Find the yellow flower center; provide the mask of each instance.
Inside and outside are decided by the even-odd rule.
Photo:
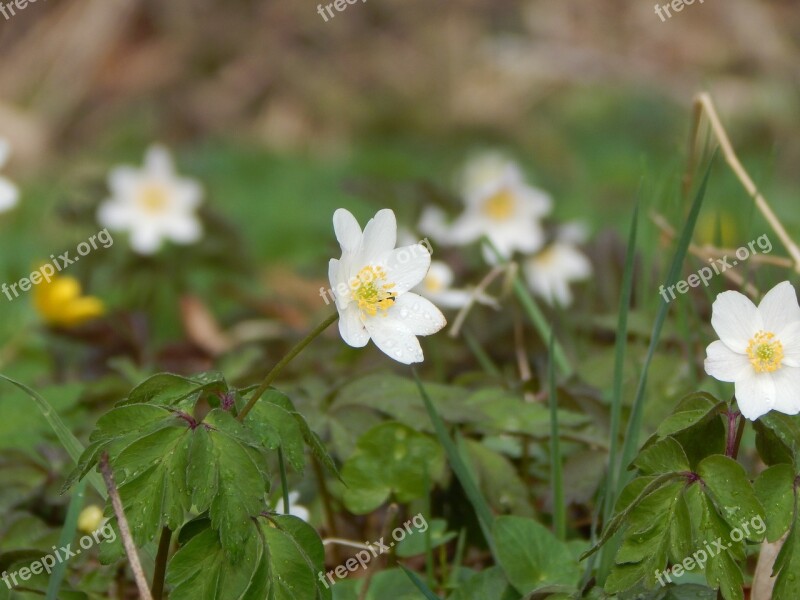
[[[165,189],[159,185],[151,184],[144,187],[141,191],[138,198],[138,202],[145,211],[151,213],[159,213],[165,210],[169,203],[169,198]]]
[[[370,316],[375,316],[379,309],[385,312],[394,304],[396,296],[391,290],[395,287],[394,283],[385,282],[387,272],[380,266],[367,266],[362,269],[350,284],[353,299],[357,302],[359,309]]]
[[[773,372],[781,368],[781,362],[784,356],[783,349],[781,342],[775,338],[775,334],[771,332],[760,331],[750,340],[747,351],[750,361],[756,371],[760,373],[767,372]]]
[[[505,188],[489,197],[484,203],[482,207],[483,212],[489,217],[499,221],[508,219],[513,215],[516,202],[514,194]]]

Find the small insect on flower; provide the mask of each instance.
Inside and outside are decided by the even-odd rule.
[[[428,300],[409,290],[423,280],[430,266],[431,255],[424,245],[418,243],[396,249],[397,227],[394,212],[388,209],[380,210],[362,231],[354,216],[346,209],[337,209],[333,218],[335,233],[342,250],[341,259],[330,259],[329,278],[340,317],[339,329],[343,339],[349,346],[362,347],[371,339],[379,349],[394,359],[405,364],[421,362],[424,358],[417,336],[433,334],[443,328],[446,321],[440,310]]]
[[[108,181],[112,196],[99,207],[97,216],[100,223],[106,228],[130,232],[131,247],[139,254],[150,255],[158,251],[165,239],[178,244],[190,244],[199,240],[203,230],[195,212],[202,199],[202,188],[196,181],[178,176],[175,172],[171,156],[165,148],[153,145],[147,152],[143,169],[126,166],[115,167],[110,173]]]
[[[0,213],[10,210],[17,205],[19,197],[19,191],[16,185],[7,178],[0,176]],[[0,169],[6,164],[11,150],[9,142],[5,138],[0,138]]]
[[[63,276],[65,277],[55,277],[48,282],[44,281],[37,285],[34,292],[34,303],[37,311],[48,324],[63,327],[73,327],[103,315],[105,311],[103,303],[100,299],[92,296],[83,296],[80,283],[73,277]]]
[[[550,212],[552,201],[547,194],[527,184],[523,172],[515,162],[501,154],[493,152],[478,156],[467,163],[462,178],[462,195],[465,206],[464,212],[448,226],[442,213],[436,206],[424,210],[419,227],[422,232],[445,244],[459,246],[470,244],[486,235],[504,258],[509,258],[513,252],[532,253],[539,249],[544,242],[545,237],[539,220]],[[484,251],[488,262],[496,262],[492,251]]]
[[[719,294],[712,308],[712,326],[721,339],[708,345],[705,372],[721,381],[735,382],[735,392],[741,414],[752,421],[772,410],[791,415],[800,413],[800,309],[794,287],[787,281],[779,284],[768,292],[757,307],[745,296],[732,290]]]

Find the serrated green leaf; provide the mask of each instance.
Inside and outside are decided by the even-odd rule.
[[[524,595],[551,585],[577,586],[580,576],[580,569],[565,543],[559,541],[549,530],[532,519],[510,516],[499,516],[494,521],[492,530],[494,537],[498,560],[509,581],[519,593]]]
[[[419,433],[401,423],[388,422],[373,428],[358,441],[356,452],[344,463],[341,476],[347,485],[343,498],[346,508],[356,514],[364,514],[373,510],[393,496],[400,502],[407,502],[425,496],[428,482],[439,478],[444,468],[444,457],[440,446],[428,435]]]
[[[698,466],[698,472],[704,484],[706,490],[722,518],[727,522],[731,529],[739,528],[743,524],[758,519],[764,522],[764,511],[742,466],[731,458],[721,455],[713,455],[704,459]],[[764,531],[752,530],[748,538],[754,541],[761,541],[764,537]]]
[[[793,520],[793,510],[795,499],[795,472],[791,465],[785,464],[777,464],[763,471],[756,480],[754,484],[755,492],[765,510],[766,520],[766,539],[770,542],[775,542],[789,529]]]
[[[643,449],[632,464],[644,475],[677,472],[686,472],[690,470],[689,462],[684,451],[678,442],[673,437],[667,437]]]
[[[160,373],[152,376],[131,390],[127,398],[121,402],[119,406],[134,404],[148,404],[173,407],[188,401],[195,402],[202,392],[227,392],[227,385],[222,375],[216,372],[208,372],[189,378],[169,373]]]

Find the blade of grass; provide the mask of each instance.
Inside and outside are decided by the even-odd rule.
[[[73,460],[77,464],[84,448],[80,441],[75,437],[54,409],[44,398],[31,388],[0,373],[0,380],[4,380],[13,385],[28,395],[35,403],[65,449]],[[93,472],[86,476],[92,485],[104,499],[108,496],[102,480],[97,473]]]
[[[70,544],[74,538],[77,530],[78,521],[83,505],[87,480],[85,478],[76,485],[66,513],[65,521],[59,539],[59,547],[63,548]],[[57,600],[60,588],[66,573],[67,561],[59,561],[52,570],[46,593],[46,600]]]
[[[290,514],[290,502],[289,497],[288,480],[284,456],[281,446],[278,449],[278,457],[280,477],[282,489],[283,507],[283,513],[287,515]]]
[[[484,350],[475,336],[471,334],[468,330],[464,329],[461,334],[467,345],[474,355],[478,362],[487,374],[497,377],[503,376],[499,369]]]
[[[412,571],[406,568],[404,565],[400,564],[399,566],[412,582],[417,587],[427,600],[442,600],[435,593],[431,591],[425,583]]]
[[[611,413],[609,455],[602,515],[602,522],[606,523],[610,520],[615,498],[617,494],[616,481],[617,458],[622,409],[624,363],[627,345],[627,325],[633,286],[633,273],[635,262],[640,204],[640,199],[637,199],[630,227],[619,307],[617,331],[615,346],[615,355],[613,389],[613,395],[611,399]],[[610,560],[608,552],[603,552],[600,559],[600,573],[608,572],[610,568]]]
[[[512,288],[516,297],[542,340],[546,342],[551,336],[551,327],[530,293],[523,283],[518,273],[513,273]],[[561,374],[565,377],[571,376],[574,371],[561,345],[556,340],[554,343],[553,356]],[[508,263],[489,239],[484,236],[483,241],[492,251],[499,260]]]
[[[623,481],[624,467],[633,459],[637,448],[643,413],[644,393],[646,388],[648,371],[657,347],[666,317],[669,311],[670,304],[664,301],[660,306],[652,331],[650,342],[636,391],[623,447],[622,458],[617,479],[618,487],[622,487],[628,480]],[[702,206],[713,162],[713,157],[692,204],[687,220],[682,230],[668,274],[666,288],[674,286],[678,281],[682,266],[687,254],[699,213]]]
[[[558,403],[555,379],[555,366],[553,358],[554,336],[551,331],[549,342],[548,381],[548,391],[549,399],[551,436],[550,443],[551,475],[551,484],[553,488],[553,505],[555,533],[559,540],[566,541],[566,514],[564,496],[562,462],[560,447],[558,415],[557,413]]]
[[[445,424],[426,391],[413,366],[412,373],[432,423],[438,439],[444,449],[451,467],[460,483],[478,518],[479,523],[489,546],[492,550],[492,554],[495,555],[491,534],[494,518],[490,508],[472,477],[455,444],[447,431]]]

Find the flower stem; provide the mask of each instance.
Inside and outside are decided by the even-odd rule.
[[[312,341],[339,318],[338,312],[332,314],[314,329],[303,339],[299,342],[274,366],[251,396],[246,405],[237,416],[238,421],[243,421],[246,416],[250,411],[261,396],[270,386],[284,368]]]
[[[165,575],[166,571],[167,561],[169,554],[172,532],[166,525],[162,530],[158,548],[153,578],[152,591],[154,600],[161,600],[163,595]]]
[[[728,424],[727,433],[726,456],[727,456],[735,460],[737,457],[743,431],[745,420],[743,419],[739,422],[737,428],[737,421],[742,414],[738,411],[727,411]]]

